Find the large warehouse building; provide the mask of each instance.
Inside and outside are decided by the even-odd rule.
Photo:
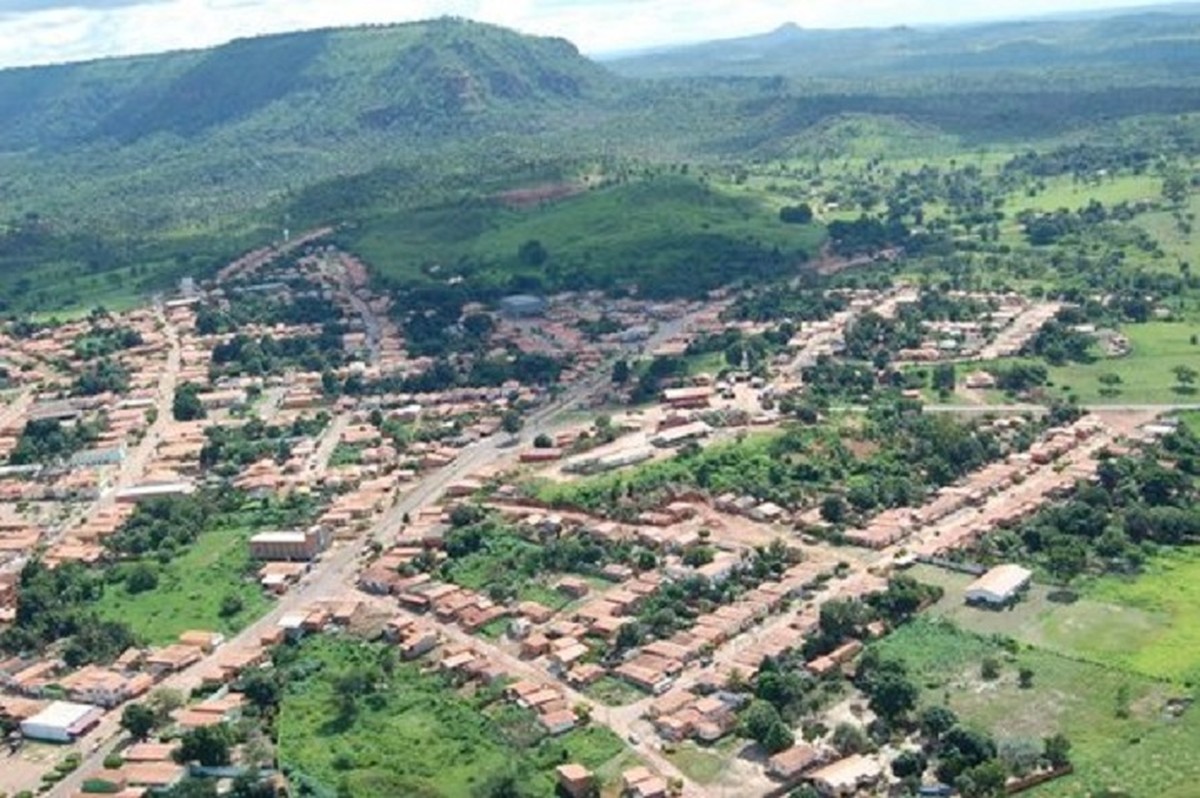
[[[87,733],[99,723],[104,713],[103,709],[91,705],[60,701],[55,701],[35,715],[21,722],[20,729],[24,737],[31,739],[64,743],[68,743]]]

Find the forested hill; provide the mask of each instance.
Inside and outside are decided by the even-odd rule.
[[[806,29],[789,24],[767,34],[705,43],[614,59],[607,64],[620,74],[639,77],[756,76],[782,76],[792,78],[870,77],[913,78],[933,74],[996,71],[1103,75],[1120,84],[1130,80],[1200,78],[1200,5],[1188,3],[1156,10],[1081,17],[949,27],[830,30]]]
[[[445,135],[537,128],[538,112],[594,101],[610,90],[615,79],[564,40],[528,37],[504,29],[453,19],[384,27],[306,32],[240,40],[209,50],[46,67],[0,71],[0,151],[40,150],[51,153],[87,145],[128,144],[159,135],[192,139],[233,127],[311,142],[365,129],[384,130],[397,135]]]

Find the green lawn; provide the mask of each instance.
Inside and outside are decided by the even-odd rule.
[[[1034,648],[1022,648],[1012,655],[994,639],[965,632],[949,622],[920,619],[903,627],[875,645],[886,655],[904,660],[922,691],[923,704],[946,704],[966,722],[991,732],[997,739],[1037,739],[1061,731],[1072,741],[1076,773],[1029,794],[1067,798],[1083,798],[1103,789],[1120,788],[1135,796],[1191,796],[1200,773],[1200,710],[1193,708],[1177,719],[1169,719],[1163,711],[1166,699],[1181,695],[1168,685],[1112,667],[1086,662]],[[985,656],[1001,660],[1001,677],[991,683],[980,678],[980,664]],[[1034,673],[1033,688],[1020,689],[1016,675],[1020,667],[1029,667]]]
[[[623,742],[604,727],[593,726],[551,739],[525,738],[530,725],[522,713],[489,697],[466,697],[415,664],[400,664],[381,690],[359,702],[358,711],[350,718],[339,717],[332,685],[333,676],[352,665],[374,663],[380,647],[347,640],[325,638],[311,641],[302,648],[300,667],[311,675],[290,684],[282,705],[278,722],[280,755],[284,768],[342,796],[369,798],[385,795],[467,797],[495,775],[513,773],[531,795],[553,795],[554,768],[565,761],[580,762],[607,779],[619,778],[618,767],[626,762]],[[511,739],[517,729],[524,740]]]
[[[109,584],[96,609],[102,616],[127,623],[135,633],[151,644],[163,644],[175,640],[181,632],[194,629],[220,631],[228,635],[235,633],[262,615],[270,604],[255,579],[245,577],[251,567],[247,543],[250,530],[222,528],[206,532],[185,552],[166,565],[159,565],[153,558],[146,561],[158,570],[158,586],[154,590],[130,596],[121,582]],[[220,611],[222,600],[229,595],[240,597],[243,609],[232,615],[222,618]]]

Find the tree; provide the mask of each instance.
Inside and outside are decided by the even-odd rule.
[[[925,736],[933,740],[939,740],[944,734],[957,725],[958,719],[955,713],[947,707],[939,705],[934,705],[923,710],[918,719],[918,725]]]
[[[773,726],[782,723],[782,719],[776,707],[769,702],[757,699],[752,701],[742,714],[741,721],[744,735],[764,745],[768,734]]]
[[[1174,205],[1180,205],[1187,199],[1189,187],[1187,176],[1181,168],[1173,168],[1164,175],[1162,194],[1167,201]]]
[[[956,376],[955,367],[953,363],[938,364],[934,369],[932,375],[932,387],[942,396],[948,396],[954,392],[956,385]]]
[[[1005,795],[1005,786],[1007,779],[1007,774],[1003,763],[995,759],[991,759],[968,769],[958,776],[954,783],[963,798],[1000,798]]]
[[[535,448],[542,449],[549,449],[554,448],[554,440],[547,433],[542,433],[535,438],[533,444]]]
[[[789,224],[808,224],[812,222],[814,215],[812,208],[806,203],[794,206],[786,206],[780,209],[779,215],[780,221]]]
[[[792,747],[795,742],[794,733],[786,724],[781,721],[769,727],[764,737],[760,742],[767,752],[773,754],[778,753]]]
[[[138,563],[130,568],[125,577],[125,585],[127,592],[133,595],[154,590],[158,585],[158,579],[157,574],[151,566],[145,563]]]
[[[273,671],[254,670],[242,679],[241,689],[247,700],[261,711],[265,711],[278,705],[281,695],[281,687],[277,673]]]
[[[539,240],[533,239],[524,242],[518,249],[518,258],[522,265],[534,267],[539,267],[545,264],[549,256],[547,249]]]
[[[1043,744],[1044,756],[1051,766],[1056,768],[1063,767],[1070,762],[1071,743],[1065,735],[1060,733],[1044,739]]]
[[[173,418],[177,421],[190,421],[205,418],[206,411],[199,398],[201,387],[194,383],[187,382],[177,387],[172,405]]]
[[[888,672],[884,674],[871,685],[869,705],[874,712],[889,723],[893,723],[906,715],[915,708],[919,693],[918,687],[902,675]]]
[[[892,772],[899,779],[922,776],[928,764],[925,756],[919,751],[906,750],[900,753],[893,761],[891,765]]]
[[[862,729],[855,725],[848,723],[840,723],[835,728],[830,739],[832,745],[843,757],[866,751],[870,746],[870,742]]]
[[[1177,365],[1171,370],[1175,376],[1177,384],[1173,389],[1176,393],[1184,395],[1194,394],[1196,390],[1194,383],[1200,374],[1196,369],[1185,365]]]
[[[632,371],[628,361],[621,359],[615,362],[612,369],[611,381],[617,385],[624,385],[629,381]]]
[[[981,677],[987,681],[993,681],[1000,677],[1000,663],[995,657],[985,657],[981,664]]]
[[[1122,378],[1117,374],[1109,372],[1101,375],[1097,378],[1102,387],[1099,392],[1101,395],[1110,398],[1119,395],[1121,391],[1118,386],[1122,384]]]
[[[217,725],[200,727],[189,731],[181,739],[180,746],[176,753],[176,759],[182,763],[197,762],[204,767],[216,767],[228,765],[231,761],[230,750],[234,742],[233,730],[226,724],[222,723]]]
[[[845,520],[847,509],[846,501],[842,497],[835,495],[829,495],[821,502],[820,512],[822,519],[831,524],[840,524]]]
[[[1024,666],[1019,669],[1019,686],[1023,689],[1028,689],[1032,688],[1034,679],[1034,672],[1031,668]]]
[[[219,608],[219,615],[223,618],[228,618],[236,615],[242,611],[244,607],[244,602],[241,596],[234,593],[228,593],[222,599]]]
[[[184,696],[177,690],[166,688],[160,688],[151,693],[146,703],[153,711],[156,719],[156,723],[160,725],[167,722],[174,711],[185,705]]]
[[[120,721],[120,727],[137,740],[145,740],[158,723],[154,710],[144,704],[129,703],[125,706]]]
[[[1065,585],[1069,585],[1073,579],[1083,572],[1087,565],[1087,551],[1078,541],[1070,539],[1059,539],[1050,547],[1047,567],[1051,574],[1061,581]]]
[[[519,412],[515,410],[509,410],[504,413],[501,422],[501,427],[503,431],[511,435],[517,434],[524,427],[524,422]]]

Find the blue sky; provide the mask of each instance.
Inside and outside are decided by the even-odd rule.
[[[1138,0],[893,0],[0,0],[0,66],[51,63],[97,57],[209,46],[241,36],[318,27],[405,21],[444,15],[458,15],[509,26],[526,32],[567,37],[589,55],[762,32],[790,21],[808,27],[838,27],[949,23],[1136,5]]]

